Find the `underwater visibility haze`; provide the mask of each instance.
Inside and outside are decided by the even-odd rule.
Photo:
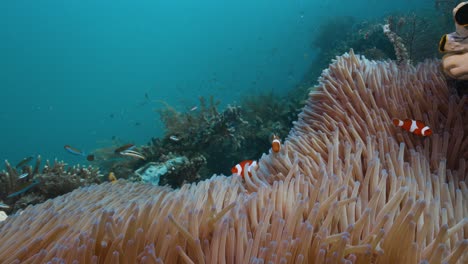
[[[58,1],[46,0],[2,2],[0,10],[0,31],[2,38],[0,45],[0,85],[3,100],[0,106],[0,121],[3,125],[0,140],[0,158],[16,162],[27,156],[40,154],[49,159],[59,158],[74,164],[81,161],[63,151],[63,145],[69,144],[88,151],[110,144],[112,136],[138,144],[147,144],[151,137],[163,135],[163,126],[154,110],[165,106],[158,101],[164,101],[180,110],[187,110],[198,103],[198,97],[212,95],[226,105],[260,93],[273,91],[277,96],[281,96],[301,82],[316,53],[311,43],[322,21],[331,17],[354,16],[365,19],[397,11],[416,10],[419,1],[351,1],[337,4],[333,1],[111,1]],[[341,32],[328,32],[338,38]]]
[[[286,0],[196,1],[52,0],[30,1],[20,0],[0,2],[0,158],[3,162],[0,169],[0,263],[448,263],[457,264],[468,263],[468,115],[468,2],[448,0],[370,0],[344,1]]]

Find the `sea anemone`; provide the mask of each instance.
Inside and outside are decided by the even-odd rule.
[[[467,199],[468,116],[461,113],[466,110],[466,97],[460,100],[446,84],[437,61],[427,62],[414,67],[406,64],[399,66],[393,62],[370,61],[350,53],[336,59],[322,75],[319,87],[311,92],[309,99],[279,153],[264,155],[259,161],[259,170],[244,175],[245,182],[239,177],[216,176],[196,184],[186,184],[176,191],[169,188],[120,181],[81,188],[68,194],[26,209],[0,223],[0,263],[43,263],[49,261],[73,263],[336,263],[414,263],[425,261],[432,263],[466,263],[468,243],[467,235],[468,221]],[[425,138],[410,134],[392,125],[392,117],[418,119],[431,126],[435,134]]]

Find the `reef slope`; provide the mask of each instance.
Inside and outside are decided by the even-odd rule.
[[[259,169],[244,182],[238,177],[213,176],[210,180],[184,186],[177,190],[121,181],[82,188],[39,205],[29,207],[20,214],[12,216],[0,224],[0,263],[40,263],[63,260],[68,263],[164,263],[303,263],[415,263],[424,260],[434,263],[463,263],[467,258],[468,207],[467,198],[468,116],[462,112],[466,111],[466,98],[461,99],[448,87],[439,69],[439,62],[430,61],[416,66],[398,66],[393,62],[370,61],[350,53],[336,59],[322,75],[317,89],[313,90],[307,103],[290,133],[280,153],[264,155],[259,161]],[[419,119],[430,125],[435,133],[430,137],[419,137],[392,126],[392,117]]]

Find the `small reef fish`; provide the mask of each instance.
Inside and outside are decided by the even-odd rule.
[[[108,180],[111,182],[116,182],[117,180],[117,179],[114,173],[112,172],[110,172],[108,176]]]
[[[130,143],[128,144],[126,144],[121,146],[114,150],[115,154],[120,153],[124,151],[131,150],[135,148],[135,145]]]
[[[422,121],[408,119],[402,120],[395,118],[394,117],[393,122],[394,126],[402,127],[403,129],[416,135],[423,136],[428,136],[432,135],[432,131],[429,126],[425,125]]]
[[[17,169],[22,167],[31,161],[34,158],[31,156],[29,157],[27,157],[20,161],[15,167],[16,169],[17,167]]]
[[[169,137],[169,139],[176,142],[180,140],[177,136],[173,135]]]
[[[241,162],[233,167],[232,167],[231,171],[233,174],[237,174],[241,176],[243,179],[244,175],[244,170],[247,170],[249,176],[252,176],[251,171],[257,167],[257,162],[252,160],[245,160]]]
[[[85,158],[89,161],[94,161],[94,157],[95,158],[93,154],[87,155],[82,151],[72,147],[68,145],[65,145],[64,148],[67,151],[72,154],[87,157]]]
[[[29,174],[30,173],[24,173],[20,175],[19,175],[18,179],[22,179],[27,177]]]
[[[125,156],[127,156],[139,159],[146,160],[146,157],[142,154],[136,151],[130,150],[126,150],[121,152],[118,154]]]
[[[190,110],[191,112],[196,110],[199,108],[197,106],[193,106]]]
[[[11,198],[22,194],[33,188],[40,183],[40,181],[36,179],[36,180],[32,181],[34,182],[32,183],[26,187],[22,189],[21,190],[8,195],[7,198]]]
[[[7,209],[11,208],[10,207],[10,206],[4,203],[0,202],[0,208]]]
[[[274,153],[278,153],[280,151],[281,147],[281,141],[279,137],[275,135],[273,135],[272,142],[272,150]]]

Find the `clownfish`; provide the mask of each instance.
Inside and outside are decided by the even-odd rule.
[[[256,169],[257,165],[257,161],[247,160],[245,160],[241,162],[233,167],[232,167],[231,171],[233,174],[237,174],[241,176],[242,177],[244,177],[244,170],[247,170],[249,176],[251,176],[251,173],[252,169]]]
[[[405,119],[404,121],[396,118],[394,118],[392,123],[396,126],[404,128],[403,129],[416,135],[424,136],[428,136],[432,135],[432,131],[429,126],[425,125],[422,121],[417,120]]]
[[[272,140],[272,151],[276,153],[278,153],[280,151],[281,147],[281,141],[279,137],[275,135],[273,135]]]

